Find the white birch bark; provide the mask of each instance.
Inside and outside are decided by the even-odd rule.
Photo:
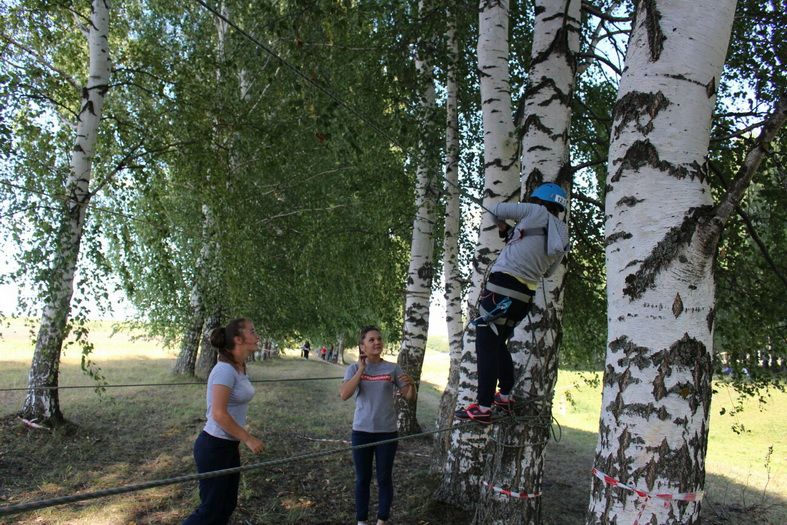
[[[484,208],[491,209],[498,202],[517,200],[519,188],[518,178],[519,168],[515,131],[513,122],[509,78],[509,64],[508,27],[509,5],[507,1],[482,0],[480,4],[478,53],[484,134]],[[464,427],[451,431],[450,445],[444,466],[441,481],[434,498],[471,509],[478,499],[480,476],[484,459],[484,447],[488,439],[489,427]],[[471,287],[468,294],[469,318],[474,318],[477,302],[487,269],[502,246],[495,222],[490,213],[484,213],[480,225],[476,251],[472,268]],[[475,353],[475,328],[471,325],[465,330],[457,390],[457,407],[465,407],[476,400],[477,386],[477,363]]]
[[[344,357],[345,346],[344,342],[344,336],[340,335],[336,337],[336,343],[337,361],[337,365],[346,365]]]
[[[446,197],[443,248],[443,274],[445,286],[446,319],[449,348],[449,365],[448,380],[441,398],[436,424],[436,428],[443,428],[451,423],[456,400],[464,323],[461,300],[463,291],[462,276],[459,266],[460,198],[458,173],[460,145],[458,123],[458,87],[457,74],[459,55],[459,44],[456,34],[453,14],[449,7],[447,24],[448,58],[446,68],[446,159],[444,192]],[[432,457],[432,470],[438,472],[442,467],[449,444],[450,434],[442,433],[435,436],[434,449]]]
[[[109,22],[109,3],[104,0],[93,0],[91,20],[87,37],[89,54],[88,79],[83,89],[76,129],[76,136],[65,191],[67,198],[64,206],[59,235],[53,256],[52,278],[48,286],[42,313],[41,321],[28,380],[28,390],[20,415],[25,418],[47,424],[60,422],[63,418],[59,405],[58,391],[39,388],[57,386],[62,343],[67,334],[67,325],[81,241],[89,202],[91,195],[89,190],[92,173],[92,164],[96,149],[98,131],[105,99],[109,87],[110,63],[108,40]]]
[[[606,203],[606,243],[608,310],[608,345],[595,468],[616,480],[651,494],[698,494],[703,490],[711,392],[714,286],[712,271],[716,242],[705,234],[714,212],[704,163],[715,96],[729,38],[735,7],[735,0],[700,0],[693,2],[644,0],[639,2],[614,114],[609,156]],[[700,502],[649,501],[624,488],[604,483],[594,476],[587,523],[699,523]]]
[[[496,426],[493,431],[494,453],[487,459],[484,480],[491,485],[518,492],[533,494],[541,492],[544,456],[551,419],[550,403],[558,371],[558,351],[562,336],[562,315],[565,266],[561,266],[550,278],[542,280],[530,314],[517,328],[509,344],[514,363],[516,380],[512,393],[519,406],[518,414],[541,418],[518,423]],[[541,183],[553,181],[569,191],[571,184],[568,141],[576,66],[576,54],[579,50],[580,0],[538,0],[536,4],[531,63],[525,95],[521,145],[522,195],[526,196]],[[476,511],[475,524],[514,524],[537,523],[540,518],[541,497],[516,499],[482,486],[482,496]]]
[[[190,322],[182,338],[179,354],[173,369],[174,374],[194,376],[195,368],[200,340],[205,319],[204,288],[209,277],[208,266],[212,255],[211,250],[213,243],[211,233],[214,227],[212,213],[208,205],[203,204],[202,209],[203,226],[202,231],[202,245],[195,269],[195,279],[190,294]]]
[[[406,284],[403,334],[398,359],[398,363],[406,374],[410,375],[417,389],[419,389],[429,323],[429,311],[434,270],[434,228],[438,195],[434,170],[437,165],[435,159],[437,152],[431,147],[432,141],[428,139],[435,132],[434,119],[436,106],[433,70],[425,56],[424,41],[420,40],[417,46],[415,61],[420,92],[418,102],[420,135],[418,159],[416,174],[416,212],[413,225],[410,260]],[[417,421],[416,400],[409,401],[398,395],[397,399],[399,431],[404,434],[420,432],[420,426]],[[423,13],[423,2],[419,2],[419,11]]]
[[[217,361],[218,356],[217,351],[210,343],[210,335],[213,330],[221,326],[222,314],[221,310],[215,310],[206,318],[203,328],[199,352],[195,368],[195,375],[200,378],[206,380]]]

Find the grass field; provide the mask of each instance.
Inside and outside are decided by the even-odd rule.
[[[91,390],[61,390],[61,407],[71,424],[52,433],[25,429],[13,415],[22,403],[24,392],[0,392],[0,505],[94,490],[195,472],[190,448],[204,421],[204,385],[108,389],[100,398]],[[787,524],[787,442],[787,419],[783,414],[787,394],[776,392],[764,408],[751,401],[736,419],[717,415],[722,407],[731,408],[735,394],[719,382],[714,400],[707,463],[707,494],[703,509],[704,523]],[[348,453],[341,453],[316,460],[253,471],[243,475],[240,503],[234,523],[319,524],[350,523],[352,516],[352,466]],[[260,384],[250,410],[250,424],[268,445],[261,459],[243,455],[244,462],[264,461],[313,451],[346,447],[353,408],[352,401],[342,403],[337,396],[338,379]],[[563,428],[563,441],[549,444],[544,487],[545,524],[580,524],[587,503],[599,405],[599,388],[589,385],[590,375],[562,370],[553,411]],[[195,482],[21,514],[1,523],[44,524],[106,524],[179,523],[198,502]],[[127,333],[113,336],[108,323],[95,323],[91,335],[96,347],[94,358],[111,384],[179,382],[169,373],[175,355],[152,340],[132,340]],[[470,515],[427,500],[437,481],[428,473],[429,439],[402,442],[396,468],[395,524],[470,523]],[[28,330],[18,322],[3,330],[0,342],[0,388],[25,387],[31,352]],[[292,350],[282,359],[250,365],[252,379],[339,377],[343,367],[316,361],[304,362]],[[427,354],[419,403],[419,419],[424,427],[432,428],[448,361],[447,353],[430,350]],[[89,384],[89,379],[79,370],[80,352],[76,348],[65,350],[60,385]],[[731,424],[743,424],[750,432],[736,435]]]

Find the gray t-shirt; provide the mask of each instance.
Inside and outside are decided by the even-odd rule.
[[[207,421],[203,430],[213,436],[219,438],[237,441],[237,439],[226,432],[221,427],[212,417],[211,413],[212,407],[212,385],[223,385],[229,387],[231,391],[227,406],[227,411],[237,424],[244,428],[249,403],[256,391],[246,375],[238,372],[231,364],[224,362],[218,362],[212,370],[208,378],[206,399],[207,403]]]
[[[400,389],[406,385],[400,378],[404,372],[398,364],[383,361],[379,363],[368,363],[365,369],[356,392],[356,405],[352,430],[375,433],[397,432],[397,421],[394,400],[394,391],[395,387]],[[358,369],[358,364],[352,364],[345,370],[344,381],[348,380],[354,376]]]

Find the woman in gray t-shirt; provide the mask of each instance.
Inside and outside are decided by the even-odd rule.
[[[341,400],[347,400],[355,393],[356,403],[352,433],[352,447],[393,439],[398,436],[394,394],[397,391],[408,400],[415,400],[416,390],[411,378],[396,364],[382,360],[383,342],[379,328],[367,326],[361,329],[359,337],[359,363],[348,366],[340,390]],[[373,460],[376,464],[379,501],[377,525],[382,525],[388,520],[393,497],[392,469],[397,446],[394,442],[352,450],[356,474],[355,493],[356,518],[359,525],[367,525]]]
[[[235,319],[225,327],[217,328],[211,333],[210,342],[219,352],[218,361],[209,375],[206,395],[207,407],[207,423],[194,444],[194,455],[199,473],[226,469],[240,466],[239,444],[241,440],[255,455],[264,449],[264,443],[249,433],[244,427],[249,404],[254,394],[254,389],[247,376],[245,363],[249,355],[256,350],[259,339],[253,323],[247,319]],[[240,473],[200,480],[200,506],[184,521],[183,525],[195,525],[209,523],[227,523],[236,506]]]

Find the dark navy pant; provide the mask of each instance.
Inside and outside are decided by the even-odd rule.
[[[500,288],[510,289],[521,295],[529,296],[529,301],[512,298],[511,304],[501,319],[506,319],[506,324],[495,325],[495,330],[487,323],[477,323],[476,346],[478,377],[478,388],[477,401],[479,405],[491,407],[498,382],[501,393],[509,395],[514,383],[514,370],[512,357],[507,347],[507,343],[515,327],[529,312],[532,306],[533,292],[515,278],[506,274],[496,272],[489,275],[489,282]],[[493,311],[497,304],[507,296],[499,292],[494,292],[484,289],[480,298],[480,306],[487,311]]]
[[[398,442],[372,446],[360,449],[354,449],[352,453],[356,476],[355,483],[355,497],[356,521],[364,521],[368,519],[373,460],[376,461],[376,474],[379,500],[377,519],[388,520],[393,499],[393,487],[392,470]],[[353,446],[362,445],[397,438],[399,433],[372,433],[353,431],[351,441]]]
[[[201,503],[197,510],[184,521],[182,525],[225,525],[236,507],[240,477],[239,473],[200,480],[199,485]],[[202,473],[236,467],[240,466],[239,442],[215,437],[203,431],[199,435],[194,444],[194,455],[198,472]]]

